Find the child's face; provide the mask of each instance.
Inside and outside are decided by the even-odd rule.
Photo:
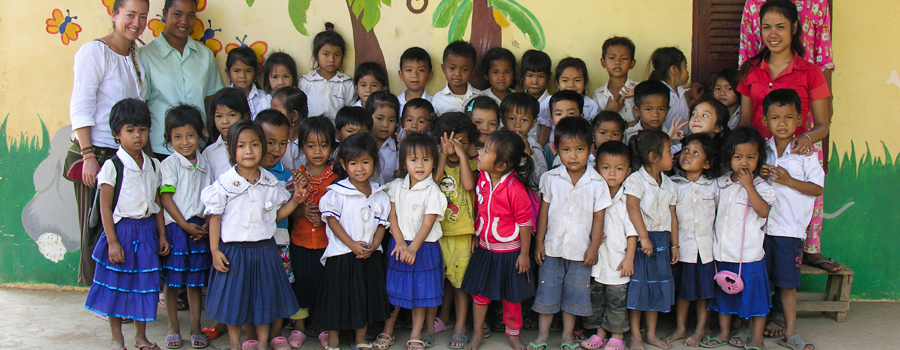
[[[267,153],[260,162],[260,166],[268,169],[274,167],[283,157],[287,147],[290,129],[288,125],[278,126],[274,126],[268,123],[263,123],[261,125],[266,137]]]
[[[235,61],[229,70],[229,78],[235,87],[242,89],[246,92],[251,90],[254,80],[256,72],[256,68],[239,61]]]
[[[457,132],[453,134],[455,139],[461,144],[463,150],[467,155],[470,147],[468,132]],[[454,163],[458,163],[460,160],[457,154],[455,152],[447,156],[447,160]]]
[[[576,137],[563,137],[559,142],[557,148],[560,161],[566,168],[570,172],[579,172],[585,169],[588,159],[592,149],[586,140]]]
[[[367,183],[374,172],[375,167],[375,163],[372,157],[368,154],[363,154],[363,155],[355,159],[350,160],[346,162],[343,160],[340,161],[343,168],[347,171],[350,181],[354,183]]]
[[[485,145],[490,134],[498,129],[499,125],[499,119],[497,114],[493,110],[481,109],[475,108],[472,112],[472,119],[480,134],[478,140],[478,145]]]
[[[408,131],[422,133],[424,134],[431,130],[430,114],[426,109],[420,108],[410,108],[408,107],[404,109],[404,116],[402,120],[402,128]]]
[[[215,115],[214,115],[216,127],[224,139],[226,138],[229,129],[231,125],[242,119],[242,115],[238,112],[229,108],[229,107],[222,105],[217,105],[215,111]]]
[[[604,143],[608,141],[622,141],[624,136],[624,131],[620,129],[619,124],[615,122],[611,121],[606,121],[601,123],[595,128],[594,133],[594,137],[595,147],[598,147]]]
[[[800,123],[799,114],[795,106],[788,104],[783,105],[771,104],[763,119],[764,124],[776,139],[792,139]]]
[[[332,150],[331,144],[324,134],[313,133],[308,136],[303,146],[302,151],[310,165],[318,167],[326,165],[328,163]]]
[[[674,161],[674,157],[671,151],[671,141],[666,140],[663,148],[656,164],[661,171],[668,171],[672,169]]]
[[[343,50],[337,46],[329,44],[324,44],[316,54],[316,59],[321,73],[333,76],[338,70],[341,65],[343,56]]]
[[[193,33],[194,26],[196,19],[197,5],[195,2],[187,0],[177,0],[172,2],[171,7],[163,13],[165,24],[166,22],[165,32],[165,36],[185,40]]]
[[[730,166],[733,172],[736,174],[745,169],[752,173],[757,169],[759,157],[759,152],[757,147],[754,143],[748,142],[746,143],[742,143],[735,146],[735,150],[730,160]]]
[[[129,124],[125,124],[118,131],[115,136],[119,142],[121,147],[125,149],[131,153],[135,153],[139,154],[148,141],[149,139],[149,127]]]
[[[596,169],[607,183],[610,189],[617,189],[625,180],[631,172],[630,164],[626,156],[602,154],[599,158],[596,159]],[[610,195],[615,195],[615,192]]]
[[[642,125],[644,129],[653,130],[659,130],[666,118],[669,108],[668,102],[666,101],[665,97],[657,95],[644,96],[640,106],[634,106],[635,112],[639,117]]]
[[[498,169],[496,162],[496,149],[492,143],[488,143],[478,152],[477,167],[480,170],[490,173],[494,173],[504,169]]]
[[[199,147],[200,140],[202,136],[193,126],[189,125],[173,128],[170,133],[170,144],[175,151],[185,157],[186,159],[191,160],[195,158],[197,148]]]
[[[470,58],[450,54],[441,66],[447,81],[450,88],[465,89],[467,86],[474,64]]]
[[[796,29],[790,21],[782,14],[777,11],[768,11],[760,21],[761,27],[761,37],[764,43],[772,53],[780,53],[791,49],[792,32]]]
[[[523,107],[519,109],[512,109],[504,118],[504,126],[507,130],[512,131],[522,136],[526,136],[535,124],[535,117]]]
[[[627,77],[629,70],[633,68],[635,64],[635,61],[629,48],[621,45],[615,45],[607,48],[607,53],[601,60],[601,66],[607,70],[608,74],[611,78],[620,78]]]
[[[295,85],[294,78],[294,73],[289,71],[286,66],[278,64],[272,67],[269,74],[268,78],[270,87],[273,91],[279,88]]]
[[[367,127],[361,125],[351,124],[347,124],[342,127],[339,131],[337,137],[338,135],[338,141],[341,141],[357,133],[363,132],[367,132],[369,131]]]
[[[676,85],[680,86],[683,85],[687,84],[689,80],[689,73],[687,67],[687,63],[686,59],[681,62],[679,70],[679,75],[676,81]]]
[[[711,167],[706,154],[699,141],[694,141],[684,146],[681,152],[679,161],[682,169],[687,173],[699,173]]]
[[[527,93],[536,98],[540,98],[540,97],[546,90],[549,79],[548,74],[544,72],[526,71],[524,76],[523,83],[523,88]]]
[[[504,91],[508,90],[514,78],[513,75],[513,64],[507,60],[503,59],[499,60],[495,60],[491,62],[488,72],[485,76],[493,90]]]
[[[410,185],[423,181],[430,178],[434,167],[435,158],[423,149],[415,149],[408,152],[405,162],[405,168],[410,177],[414,181]]]
[[[739,103],[737,95],[728,81],[720,78],[721,79],[716,80],[713,93],[715,98],[724,104],[729,108],[735,106]]]
[[[360,99],[363,107],[365,105],[367,100],[370,94],[377,91],[382,91],[384,87],[375,77],[374,75],[370,74],[359,79],[355,86],[355,90]]]
[[[239,168],[248,169],[256,168],[260,163],[263,156],[262,151],[262,140],[260,140],[258,134],[252,130],[243,130],[238,136],[237,143],[235,146],[236,152],[234,157],[235,159],[235,163]]]
[[[396,132],[397,120],[397,114],[395,109],[385,106],[379,106],[374,112],[372,116],[373,120],[373,128],[372,136],[378,142],[383,142]]]
[[[716,125],[718,117],[711,103],[702,103],[695,106],[694,110],[691,113],[691,117],[689,123],[689,127],[692,133],[695,134],[704,133],[713,136],[718,132],[722,131],[722,127]]]
[[[551,122],[555,127],[561,119],[569,117],[580,117],[584,114],[580,112],[577,104],[574,101],[562,100],[558,101],[551,106]]]
[[[433,73],[426,62],[415,60],[407,60],[401,63],[401,68],[398,73],[401,79],[408,90],[417,92],[424,91],[426,85],[433,75]]]
[[[575,67],[568,67],[558,76],[557,83],[559,90],[569,90],[574,91],[580,94],[584,94],[585,84],[585,79],[582,71]]]

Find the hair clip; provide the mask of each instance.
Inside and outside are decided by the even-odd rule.
[[[474,100],[468,103],[466,110],[468,112],[472,112],[475,102]]]

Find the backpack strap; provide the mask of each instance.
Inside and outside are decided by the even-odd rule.
[[[115,167],[116,173],[116,178],[113,197],[112,202],[112,211],[114,212],[117,205],[118,200],[120,193],[123,180],[124,165],[121,159],[116,155],[109,159]]]

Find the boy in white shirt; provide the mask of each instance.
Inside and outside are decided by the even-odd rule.
[[[477,55],[475,48],[469,43],[461,40],[450,43],[445,49],[443,53],[443,60],[441,67],[447,81],[447,86],[442,90],[434,95],[432,102],[436,111],[440,115],[449,112],[463,112],[463,107],[464,103],[474,96],[479,94],[479,91],[470,85],[468,81],[475,66]]]
[[[432,59],[428,52],[419,47],[411,47],[404,51],[400,58],[400,68],[398,72],[399,77],[406,87],[398,96],[401,112],[407,102],[416,98],[422,98],[430,102],[434,101],[432,96],[428,94],[425,88],[427,84],[433,77]]]
[[[603,42],[602,50],[601,66],[607,70],[610,79],[605,84],[594,91],[593,97],[600,110],[616,112],[631,126],[638,122],[633,110],[634,106],[633,91],[637,83],[628,77],[628,72],[634,68],[635,62],[634,58],[635,46],[631,40],[625,37],[612,37]]]
[[[667,128],[662,126],[668,114],[669,108],[669,90],[665,85],[660,82],[654,81],[646,81],[637,85],[634,90],[634,104],[633,109],[635,114],[638,118],[638,122],[625,130],[625,143],[627,144],[631,137],[643,130],[661,130],[667,133]]]

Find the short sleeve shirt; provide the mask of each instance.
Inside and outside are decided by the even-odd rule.
[[[198,151],[196,155],[196,166],[181,154],[176,152],[161,162],[161,184],[176,188],[172,198],[185,220],[195,217],[203,217],[204,207],[200,198],[200,192],[212,182],[209,164],[204,155]],[[175,223],[173,219],[166,210],[165,215],[165,225]]]
[[[598,104],[598,113],[605,110],[609,100],[613,95],[611,91],[609,91],[609,80],[604,85],[594,90],[593,99]],[[617,113],[628,123],[637,120],[633,110],[634,104],[634,97],[629,97],[624,100],[623,108]],[[622,89],[633,89],[638,83],[628,78]],[[620,97],[623,91],[620,91]]]
[[[333,123],[335,119],[337,111],[344,106],[351,106],[355,101],[355,92],[352,78],[341,72],[337,72],[335,76],[327,80],[319,74],[317,70],[313,70],[301,77],[299,84],[300,89],[308,96],[308,108],[309,116],[318,116],[322,115],[328,117]]]
[[[777,200],[771,210],[767,220],[766,231],[767,235],[798,238],[806,240],[807,235],[807,227],[812,219],[816,197],[807,195],[787,186],[769,181],[777,196]],[[824,187],[825,174],[815,155],[792,154],[790,143],[785,149],[783,155],[779,155],[773,138],[767,142],[767,164],[784,168],[792,178],[802,182],[809,182]]]
[[[260,178],[255,184],[251,184],[233,168],[231,168],[201,192],[201,199],[205,207],[205,215],[221,215],[221,233],[220,237],[223,242],[256,242],[273,238],[276,230],[276,219],[278,209],[289,200],[291,195],[283,186],[279,186],[278,181],[271,173],[260,167]]]
[[[586,247],[590,246],[594,213],[605,209],[612,204],[607,183],[594,168],[588,168],[574,185],[566,167],[561,166],[547,172],[541,177],[540,190],[543,202],[550,204],[547,215],[547,229],[544,241],[546,256],[558,257],[571,261],[583,261]]]
[[[291,243],[298,246],[310,249],[322,249],[326,247],[328,242],[325,225],[321,226],[314,226],[311,221],[303,217],[295,217],[293,228],[291,234]],[[308,183],[306,187],[308,194],[307,200],[305,204],[308,206],[318,206],[321,199],[327,191],[327,187],[336,181],[337,176],[333,171],[333,166],[329,166],[326,170],[316,176],[310,176],[306,166],[300,166],[299,170],[308,177]]]
[[[741,184],[731,180],[731,172],[716,179],[716,188],[719,193],[715,229],[716,234],[713,244],[713,255],[715,260],[732,263],[744,263],[760,261],[764,256],[763,244],[764,236],[762,227],[766,222],[766,218],[759,217],[750,204],[748,194]],[[754,179],[753,185],[764,201],[771,206],[775,203],[776,197],[774,189],[762,179],[758,177]]]
[[[461,96],[462,97],[456,95],[450,90],[449,85],[434,95],[431,102],[438,116],[448,112],[464,112],[464,103],[474,97],[480,95],[480,91],[476,89],[469,84],[467,84],[467,89],[465,95]]]
[[[370,182],[371,192],[368,197],[357,189],[348,179],[343,179],[328,186],[328,190],[319,202],[319,208],[324,222],[329,217],[335,217],[352,240],[372,243],[378,226],[389,227],[388,216],[390,212],[390,200],[386,192],[387,187]],[[335,235],[330,226],[326,223],[326,233],[329,241],[321,260],[322,264],[330,257],[351,253],[350,249]],[[380,244],[376,249],[382,251]]]
[[[447,206],[444,213],[443,218],[440,222],[444,236],[474,235],[475,231],[474,208],[475,210],[475,191],[466,191],[462,183],[461,176],[462,166],[452,167],[445,165],[444,170],[444,175],[439,182],[439,189],[443,193],[447,200]],[[473,160],[468,160],[470,169],[477,169],[477,161]],[[478,175],[473,173],[473,177]]]
[[[421,181],[410,187],[410,176],[408,175],[403,178],[399,178],[388,184],[388,194],[396,212],[399,228],[405,241],[414,240],[423,223],[424,217],[431,214],[437,215],[437,219],[426,237],[425,242],[436,242],[442,235],[440,222],[447,206],[446,198],[431,178]]]
[[[159,212],[160,208],[157,204],[156,199],[160,185],[159,162],[142,152],[143,166],[139,167],[134,159],[124,150],[120,148],[115,154],[123,163],[122,183],[118,200],[113,212],[113,219],[116,224],[123,218],[143,219]],[[112,160],[107,160],[102,166],[97,176],[98,184],[106,184],[114,188],[116,184],[117,172]]]
[[[624,188],[620,187],[612,200],[612,205],[606,209],[604,224],[604,233],[606,238],[599,248],[598,263],[592,267],[591,275],[598,282],[607,285],[621,285],[629,282],[631,277],[621,277],[618,267],[627,256],[627,237],[637,237],[638,234],[628,216]]]
[[[666,175],[660,174],[662,180],[660,185],[656,181],[642,166],[639,171],[633,173],[627,178],[623,184],[625,194],[637,197],[640,201],[640,208],[645,227],[647,231],[671,231],[671,215],[670,206],[676,205],[677,197],[674,183]]]
[[[704,264],[713,261],[713,252],[714,226],[716,214],[716,197],[717,193],[713,180],[701,175],[698,179],[691,181],[681,176],[675,176],[671,178],[677,189],[676,215],[678,220],[679,256],[679,261],[689,263],[700,263]]]

